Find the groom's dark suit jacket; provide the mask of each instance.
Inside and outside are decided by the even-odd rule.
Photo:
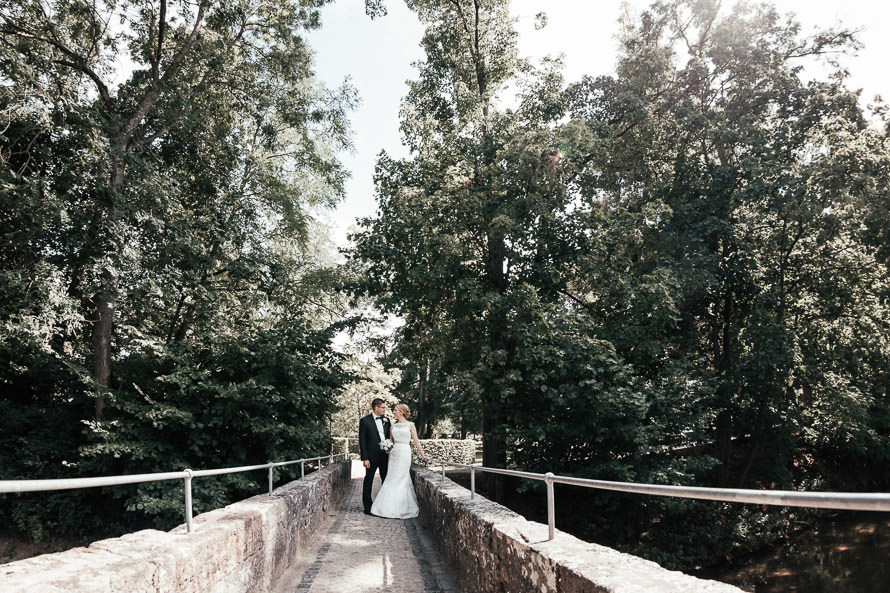
[[[380,450],[379,443],[381,442],[373,413],[361,418],[359,425],[359,434],[360,456],[362,461],[367,460],[371,461],[372,466],[378,466],[383,461],[388,460],[386,454]],[[390,438],[390,423],[388,419],[384,417],[383,422],[383,427],[385,438]]]

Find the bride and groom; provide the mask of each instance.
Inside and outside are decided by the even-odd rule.
[[[385,415],[385,402],[378,398],[372,401],[372,413],[360,419],[359,426],[360,457],[366,470],[363,486],[362,500],[365,514],[371,514],[382,517],[406,519],[418,516],[418,506],[410,474],[411,458],[410,443],[413,441],[421,456],[425,458],[414,424],[409,421],[410,411],[407,405],[401,403],[394,406],[393,415],[396,421],[393,426]],[[379,469],[382,485],[372,505],[371,494],[374,476]],[[391,450],[385,451],[382,446],[389,439],[393,444]]]

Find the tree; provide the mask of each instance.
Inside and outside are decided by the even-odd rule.
[[[862,303],[834,289],[816,288],[825,269],[847,258],[883,274],[843,226],[860,224],[852,211],[841,220],[830,214],[850,203],[845,169],[837,163],[849,155],[848,141],[864,134],[867,127],[854,96],[838,81],[802,83],[794,63],[807,56],[842,50],[854,42],[848,33],[829,31],[807,40],[799,39],[793,22],[784,23],[773,8],[740,6],[721,19],[717,3],[656,3],[637,28],[629,28],[617,81],[599,81],[586,91],[591,100],[583,110],[597,130],[609,123],[617,154],[636,154],[634,160],[613,159],[604,176],[613,187],[617,206],[646,212],[652,222],[642,236],[649,249],[641,270],[668,262],[673,275],[686,279],[674,301],[681,303],[678,350],[696,358],[707,355],[715,379],[724,483],[732,473],[743,483],[766,448],[773,453],[764,470],[789,467],[796,421],[783,417],[786,406],[793,406],[812,373],[802,368],[819,357],[812,350],[804,360],[797,357],[815,318],[832,309],[831,322],[845,325],[844,316],[857,314]],[[687,64],[675,67],[672,39],[686,49]],[[811,290],[819,294],[819,313],[806,304]],[[731,425],[737,420],[739,433],[753,433],[751,441],[737,440]],[[730,442],[748,449],[733,456]],[[841,278],[854,267],[852,262],[839,268]],[[635,183],[636,191],[618,193]],[[873,282],[858,285],[870,292]],[[603,112],[615,119],[604,122]]]
[[[114,315],[114,303],[120,296],[121,261],[135,213],[141,211],[139,184],[128,183],[158,141],[174,129],[187,129],[190,122],[206,119],[220,101],[262,97],[257,91],[274,90],[270,83],[285,76],[295,80],[307,77],[310,57],[298,32],[318,25],[317,9],[325,0],[297,5],[290,2],[231,3],[201,2],[194,9],[187,3],[161,2],[144,7],[127,3],[77,3],[46,7],[43,2],[11,2],[0,6],[1,34],[15,68],[7,70],[21,93],[32,93],[35,87],[48,99],[57,88],[72,94],[65,99],[82,97],[90,84],[93,101],[83,111],[99,141],[95,165],[102,171],[85,197],[93,214],[87,230],[92,241],[83,247],[82,257],[98,269],[74,273],[88,277],[77,289],[95,305],[92,339],[94,381],[102,388],[111,386]],[[323,112],[312,112],[305,92],[291,85],[296,100],[286,107],[279,88],[265,109],[285,108],[281,124],[300,127]],[[108,80],[118,63],[126,59],[135,65],[134,75],[116,91]],[[96,398],[96,416],[102,418],[105,396],[101,389]]]
[[[837,465],[838,457],[862,469],[861,451],[872,452],[871,466],[885,463],[886,440],[881,379],[862,368],[886,357],[882,299],[887,271],[876,251],[855,229],[865,229],[861,204],[875,196],[881,178],[875,176],[886,149],[864,117],[841,72],[826,81],[803,82],[799,77],[800,60],[855,47],[855,39],[846,31],[827,31],[802,39],[795,23],[768,6],[738,5],[725,15],[717,2],[657,2],[635,22],[626,25],[616,77],[588,79],[570,89],[573,116],[589,129],[590,146],[580,152],[592,157],[579,174],[586,203],[579,211],[588,237],[594,237],[575,288],[578,302],[597,318],[600,332],[648,383],[649,418],[670,458],[698,452],[697,480],[732,486],[794,486],[835,479],[852,486],[851,476]]]
[[[387,369],[375,359],[367,357],[367,351],[347,348],[349,359],[346,368],[355,379],[343,388],[337,399],[339,409],[335,414],[333,420],[333,431],[336,436],[349,438],[354,441],[360,419],[371,412],[371,402],[377,398],[392,402],[393,398],[391,392],[393,385],[398,382],[400,373],[397,369]]]
[[[423,42],[427,56],[404,104],[402,128],[413,158],[397,162],[384,155],[379,159],[377,177],[381,217],[365,222],[365,233],[358,235],[354,257],[367,266],[367,288],[385,310],[401,315],[405,321],[402,346],[409,378],[418,377],[417,390],[430,388],[433,369],[440,385],[452,384],[479,403],[463,400],[463,413],[471,417],[476,406],[482,412],[483,464],[499,468],[516,462],[520,449],[512,448],[513,428],[551,419],[535,412],[536,401],[562,380],[548,370],[558,350],[534,342],[535,333],[567,332],[554,340],[583,349],[587,346],[570,338],[577,326],[555,322],[565,297],[580,242],[571,216],[576,178],[564,162],[587,131],[560,121],[565,112],[559,61],[547,60],[538,69],[516,58],[515,35],[505,2],[411,3],[428,27]],[[516,108],[500,107],[501,96],[515,83],[520,89]],[[494,480],[489,492],[501,499],[502,481]],[[579,371],[586,376],[596,372],[594,363]],[[610,358],[608,347],[597,351],[597,357]],[[598,384],[604,391],[612,385],[607,382]],[[527,416],[517,420],[519,409]]]
[[[318,26],[317,2],[251,3],[128,3],[0,3],[2,89],[0,107],[7,121],[0,150],[2,217],[2,356],[7,362],[0,373],[4,388],[1,451],[27,453],[19,462],[3,455],[4,478],[50,478],[170,469],[170,464],[194,467],[261,462],[328,451],[327,423],[336,391],[347,380],[331,341],[343,323],[345,303],[336,292],[340,272],[327,261],[323,236],[310,211],[337,201],[346,174],[333,155],[348,144],[346,114],[356,97],[348,86],[330,92],[314,82],[303,30]],[[61,531],[143,525],[146,517],[122,514],[126,506],[141,510],[165,526],[178,519],[176,493],[165,486],[115,491],[122,502],[99,513],[86,496],[78,518],[46,516]],[[250,492],[250,476],[208,482],[200,504],[209,505]],[[36,534],[42,526],[26,524],[32,500],[6,500],[0,511],[18,527]],[[124,71],[124,83],[110,83]]]
[[[426,378],[432,360],[444,376],[460,378],[483,412],[484,464],[596,477],[690,484],[798,487],[827,479],[858,480],[839,468],[846,463],[862,469],[866,450],[883,464],[887,452],[886,391],[886,262],[881,238],[887,134],[870,126],[840,73],[824,81],[801,81],[800,61],[855,48],[854,36],[840,29],[802,38],[794,21],[769,6],[742,4],[723,12],[718,2],[657,1],[635,21],[626,20],[616,74],[564,85],[555,59],[535,68],[517,58],[505,2],[455,2],[411,4],[428,26],[424,42],[427,56],[403,106],[403,132],[412,157],[399,161],[382,154],[377,171],[379,217],[365,221],[352,256],[367,267],[367,290],[384,310],[404,318],[404,369]],[[687,559],[750,545],[733,526],[763,521],[779,531],[782,518],[669,501],[631,503],[609,495],[571,507],[593,509],[575,521],[616,544],[643,540],[643,552],[669,563],[681,561],[666,551],[686,545]],[[697,512],[727,527],[711,532],[672,530]],[[515,105],[501,96],[510,85],[519,90]]]

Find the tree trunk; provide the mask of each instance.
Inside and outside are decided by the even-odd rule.
[[[498,468],[506,468],[507,463],[506,444],[503,434],[505,421],[505,412],[502,397],[503,387],[498,380],[498,375],[504,376],[507,364],[502,358],[507,356],[508,343],[507,336],[507,318],[503,300],[506,291],[507,277],[504,269],[506,248],[504,235],[500,232],[495,232],[488,235],[488,253],[486,273],[488,288],[499,297],[491,312],[489,324],[489,344],[492,355],[497,354],[497,361],[489,361],[492,367],[489,373],[486,408],[483,423],[483,465]],[[505,477],[497,474],[488,474],[488,494],[497,502],[505,500]]]
[[[96,311],[97,317],[93,329],[94,371],[94,379],[99,386],[107,388],[110,384],[111,366],[110,346],[113,318],[113,308],[111,300],[104,295],[96,297]],[[104,396],[101,392],[96,396],[95,409],[95,417],[99,419],[103,417],[105,402]]]
[[[114,302],[117,288],[113,270],[106,269],[102,274],[102,285],[99,293],[94,296],[96,318],[93,327],[94,381],[100,386],[100,390],[96,397],[95,408],[95,418],[100,419],[104,416],[105,398],[102,388],[109,388],[111,380],[111,343],[113,330]],[[112,237],[108,240],[113,243],[114,227],[121,217],[120,212],[115,205],[111,205],[107,223]]]
[[[195,312],[195,303],[190,303],[187,308],[185,313],[175,335],[175,342],[181,342],[185,338]]]
[[[503,415],[496,410],[490,410],[483,419],[483,466],[494,468],[506,468],[506,447],[500,432],[503,426]],[[505,498],[505,480],[503,475],[486,473],[487,493],[490,499],[501,503]]]
[[[768,411],[765,402],[761,402],[758,415],[759,421],[752,434],[752,442],[744,463],[738,477],[737,488],[741,488],[745,487],[750,473],[756,460],[763,455],[765,431]]]
[[[96,320],[93,327],[94,379],[100,387],[100,391],[97,395],[95,405],[95,418],[100,419],[104,416],[105,398],[102,389],[110,387],[111,375],[111,342],[113,330],[113,310],[117,289],[115,272],[107,267],[102,274],[102,285],[99,293],[94,296],[96,311]],[[118,136],[111,142],[114,153],[112,163],[110,181],[110,195],[111,203],[107,205],[107,219],[104,223],[104,232],[106,244],[101,247],[106,255],[117,252],[116,242],[117,224],[121,218],[121,213],[117,206],[117,202],[123,191],[126,173],[124,159],[127,148],[127,140]],[[101,214],[99,223],[96,229],[102,229]]]
[[[718,484],[722,487],[729,486],[730,478],[731,443],[732,427],[731,411],[725,407],[719,414],[716,421],[718,456],[720,466],[718,476]]]
[[[723,408],[718,415],[716,426],[717,431],[718,457],[721,464],[718,476],[718,483],[722,486],[728,486],[731,478],[733,418],[733,400],[741,394],[741,388],[735,384],[733,371],[736,365],[733,329],[733,320],[735,313],[735,304],[732,287],[727,285],[722,301],[722,317],[719,323],[715,323],[715,366],[723,379],[720,404]],[[729,258],[733,250],[731,245],[723,243],[721,257],[725,260]]]
[[[425,362],[419,369],[418,376],[418,400],[416,420],[416,424],[417,434],[425,434],[427,419],[425,411],[427,388],[427,370],[430,364]]]

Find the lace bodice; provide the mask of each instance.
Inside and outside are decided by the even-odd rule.
[[[410,444],[411,439],[410,422],[399,422],[393,424],[391,428],[391,433],[394,444]]]

